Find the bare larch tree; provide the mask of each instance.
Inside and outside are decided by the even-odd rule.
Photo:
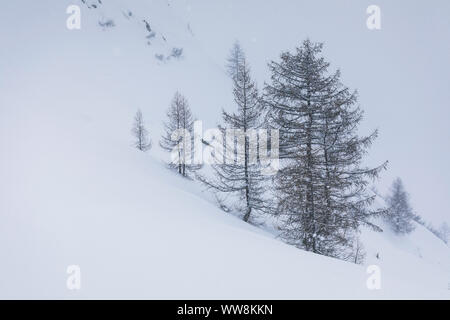
[[[266,205],[263,198],[265,186],[264,181],[268,179],[262,173],[257,154],[258,150],[258,143],[257,130],[261,124],[261,108],[256,83],[250,78],[250,70],[243,51],[237,42],[231,51],[227,66],[228,72],[232,80],[234,100],[238,109],[234,114],[222,110],[223,126],[219,126],[224,138],[224,146],[223,163],[213,164],[214,179],[199,178],[222,195],[237,195],[237,201],[233,198],[233,206],[243,216],[243,220],[248,222],[255,211],[263,211]]]
[[[150,149],[152,145],[151,141],[149,138],[147,129],[145,127],[143,117],[141,110],[138,110],[136,113],[132,130],[132,134],[134,135],[135,139],[134,146],[138,149],[142,151],[146,151]]]
[[[405,234],[409,233],[414,230],[414,214],[410,204],[409,197],[408,193],[406,192],[402,181],[400,178],[396,178],[393,182],[390,193],[386,198],[388,206],[388,210],[386,215],[386,219],[392,228],[395,233],[400,234]]]
[[[160,141],[160,146],[165,150],[172,153],[172,158],[169,164],[170,167],[177,169],[178,173],[187,178],[189,172],[198,169],[198,165],[194,165],[192,162],[192,147],[194,119],[187,100],[183,95],[176,91],[170,106],[167,112],[167,120],[164,124],[164,133]]]
[[[362,117],[362,112],[357,105],[356,93],[352,92],[340,82],[340,71],[328,74],[329,65],[321,55],[322,45],[305,40],[295,53],[284,52],[281,56],[281,62],[270,62],[271,82],[265,86],[264,103],[268,110],[271,125],[279,129],[281,166],[276,178],[277,205],[275,212],[280,218],[281,222],[282,237],[288,242],[306,250],[325,255],[354,261],[356,234],[360,223],[381,230],[371,222],[371,217],[383,213],[383,209],[371,210],[375,195],[368,194],[367,189],[370,180],[376,178],[387,163],[375,168],[365,168],[361,166],[362,157],[377,135],[376,131],[366,137],[359,137],[356,132]]]

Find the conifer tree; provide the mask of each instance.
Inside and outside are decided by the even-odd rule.
[[[391,188],[391,192],[387,199],[388,209],[386,217],[388,221],[395,233],[400,234],[405,234],[409,233],[414,230],[413,222],[415,217],[409,202],[409,196],[405,190],[402,180],[398,178],[394,180]]]
[[[136,113],[132,130],[132,134],[134,135],[135,139],[134,146],[138,149],[142,151],[146,151],[150,149],[152,145],[151,141],[148,136],[148,132],[144,125],[143,115],[140,109]]]
[[[175,168],[182,176],[187,177],[189,171],[194,171],[198,169],[198,165],[194,165],[192,162],[192,146],[194,119],[187,100],[183,95],[176,91],[170,106],[167,112],[167,120],[164,124],[164,134],[161,138],[160,145],[166,151],[171,152],[172,158],[169,164],[170,168]]]
[[[376,131],[366,137],[359,137],[356,132],[363,114],[357,105],[357,96],[341,83],[339,71],[330,74],[328,70],[329,64],[321,55],[323,45],[306,40],[294,53],[285,52],[281,56],[281,62],[270,62],[271,82],[265,86],[264,103],[268,111],[271,125],[279,129],[281,168],[276,176],[277,206],[275,212],[281,219],[282,236],[287,242],[316,253],[348,260],[354,260],[353,249],[357,230],[360,223],[381,230],[370,222],[372,216],[383,213],[383,209],[371,210],[375,196],[368,193],[367,188],[370,180],[376,178],[387,163],[375,168],[362,167],[362,158],[377,135]]]
[[[261,125],[260,121],[261,109],[256,83],[251,79],[249,66],[240,45],[236,43],[231,52],[228,62],[227,68],[233,83],[233,94],[237,109],[235,113],[230,113],[223,110],[222,115],[224,124],[220,128],[224,138],[224,150],[222,156],[223,163],[213,164],[214,179],[200,179],[221,194],[232,194],[237,195],[237,200],[234,204],[236,210],[242,214],[244,222],[250,221],[251,215],[256,211],[263,211],[266,207],[263,195],[265,190],[264,181],[267,177],[262,174],[257,154],[258,150],[257,130]],[[221,202],[222,207],[226,206]]]

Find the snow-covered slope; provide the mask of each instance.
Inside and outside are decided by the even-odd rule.
[[[221,107],[231,106],[229,83],[220,65],[203,50],[204,46],[187,27],[187,22],[165,1],[127,1],[127,7],[120,1],[103,0],[102,11],[82,7],[82,30],[68,31],[65,26],[67,1],[45,1],[35,4],[23,1],[12,1],[2,4],[9,15],[0,21],[0,28],[15,31],[2,39],[0,70],[5,76],[0,79],[0,298],[358,298],[450,298],[450,252],[448,247],[419,225],[411,235],[403,237],[364,230],[362,235],[367,254],[366,265],[361,266],[305,252],[284,244],[269,233],[249,225],[219,210],[195,182],[181,179],[165,168],[157,142],[165,110],[175,90],[180,90],[186,94],[194,111],[208,125],[214,125]],[[153,137],[154,147],[148,154],[131,148],[130,130],[132,118],[137,108],[141,108]],[[381,272],[381,290],[369,290],[366,285],[367,277],[366,266],[379,264]],[[81,290],[70,291],[66,286],[68,265],[79,265],[81,269]],[[149,20],[155,30],[167,39],[147,45],[144,25],[138,21],[143,17]],[[183,47],[183,58],[160,62],[154,55],[171,52],[171,47]],[[114,19],[116,27],[104,31],[97,23],[102,19]],[[133,10],[134,22],[122,15],[125,10]]]

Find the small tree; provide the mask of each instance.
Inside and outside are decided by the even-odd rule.
[[[361,241],[358,237],[356,237],[353,243],[354,248],[354,252],[353,253],[351,256],[355,264],[363,264],[366,254],[364,247]]]
[[[264,198],[266,177],[262,174],[257,155],[258,147],[258,135],[256,130],[261,126],[261,107],[255,82],[251,79],[249,67],[243,51],[237,41],[233,47],[227,62],[227,71],[233,83],[233,94],[237,109],[234,113],[229,113],[223,110],[222,114],[224,125],[220,128],[225,139],[224,148],[226,152],[222,156],[224,163],[213,164],[214,178],[209,180],[199,177],[207,186],[217,191],[217,199],[221,202],[219,194],[224,196],[233,195],[233,205],[246,222],[250,221],[253,214],[257,212],[263,212],[267,210],[268,204]],[[226,207],[222,202],[221,207]]]
[[[134,124],[132,129],[132,133],[135,137],[135,141],[134,146],[138,149],[142,151],[146,151],[150,149],[152,145],[151,141],[148,136],[148,132],[145,127],[144,125],[143,116],[141,110],[137,110],[134,120]]]
[[[386,217],[391,226],[395,233],[400,234],[405,234],[409,233],[414,230],[414,226],[412,222],[415,216],[410,205],[409,200],[409,196],[405,190],[402,182],[400,178],[396,178],[393,182],[390,195],[385,199],[387,199],[388,209]]]
[[[185,177],[188,176],[188,171],[194,171],[199,168],[199,165],[192,164],[192,147],[194,119],[187,100],[183,95],[176,91],[170,106],[167,112],[167,122],[164,123],[165,131],[160,141],[160,146],[165,150],[172,153],[172,158],[169,164],[170,167],[177,169],[178,173]]]

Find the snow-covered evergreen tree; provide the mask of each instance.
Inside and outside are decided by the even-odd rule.
[[[281,55],[281,62],[270,62],[271,83],[266,85],[264,97],[265,106],[269,111],[270,124],[279,130],[281,167],[276,178],[276,186],[278,201],[276,212],[281,218],[282,237],[288,242],[297,246],[316,253],[348,260],[355,260],[354,243],[357,239],[356,232],[361,223],[380,230],[370,222],[370,217],[382,213],[382,209],[371,210],[375,195],[368,194],[367,189],[370,179],[376,178],[387,163],[375,168],[365,168],[361,166],[362,157],[377,135],[376,131],[366,137],[359,137],[356,132],[362,117],[362,112],[357,105],[356,93],[352,92],[340,82],[340,72],[328,73],[328,64],[321,55],[322,45],[307,40],[293,53],[286,52]]]
[[[146,151],[150,149],[152,145],[151,141],[148,136],[148,132],[146,128],[145,127],[143,117],[141,110],[138,110],[136,113],[132,130],[132,134],[134,135],[135,139],[134,146],[138,149],[142,151]]]
[[[171,152],[172,158],[169,164],[169,166],[176,169],[178,173],[186,177],[189,171],[193,171],[197,170],[199,166],[192,163],[192,147],[194,119],[187,100],[183,95],[176,91],[170,106],[167,112],[167,120],[164,124],[164,133],[160,141],[160,146],[167,151]]]
[[[409,200],[409,196],[404,187],[401,179],[397,177],[394,181],[391,188],[391,192],[386,198],[388,209],[386,217],[387,220],[396,234],[405,234],[409,233],[415,229],[413,224],[414,218],[414,214],[410,205]]]
[[[249,221],[255,211],[263,211],[267,205],[263,198],[265,189],[264,182],[267,178],[262,173],[258,158],[258,140],[257,130],[261,124],[261,108],[256,83],[251,79],[249,66],[240,45],[236,43],[233,47],[228,61],[227,68],[233,83],[233,94],[237,109],[235,113],[229,113],[223,110],[222,114],[224,125],[220,127],[224,138],[224,146],[223,163],[213,164],[214,179],[199,178],[221,195],[236,194],[239,200],[233,204],[236,210],[242,214],[244,221]],[[225,207],[222,200],[221,206]]]

